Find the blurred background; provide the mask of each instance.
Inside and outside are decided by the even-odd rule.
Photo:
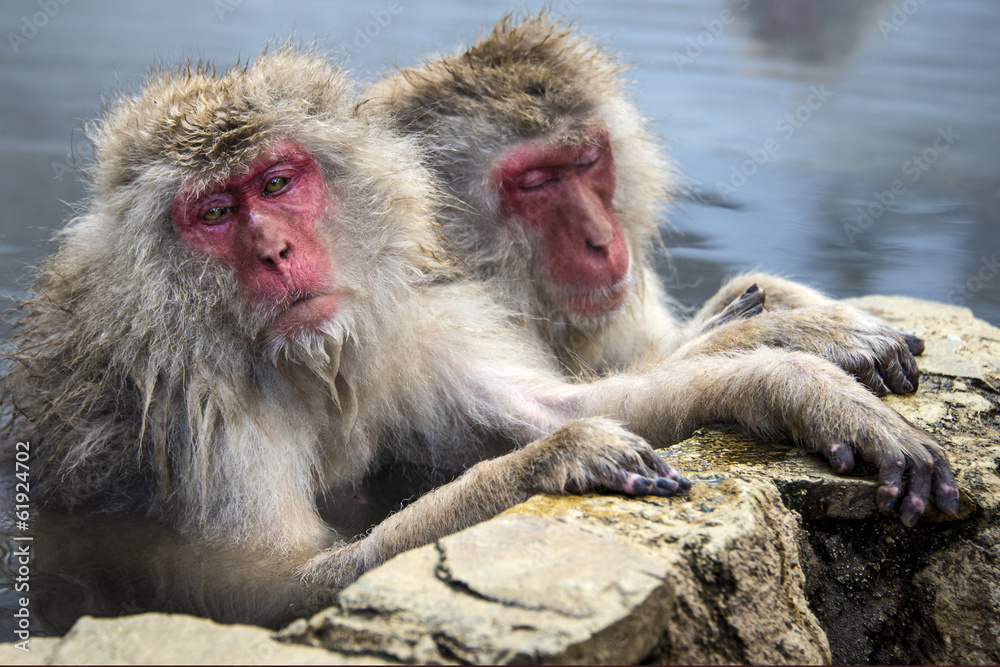
[[[547,5],[619,53],[632,66],[633,96],[663,139],[686,191],[675,209],[664,212],[664,240],[670,254],[659,265],[672,293],[686,306],[698,305],[735,271],[757,267],[804,281],[838,297],[872,293],[903,294],[969,306],[978,316],[1000,325],[1000,3],[990,0],[635,0],[553,0]],[[0,297],[21,297],[33,263],[48,250],[47,238],[67,220],[84,192],[76,167],[93,155],[82,128],[117,91],[134,89],[156,61],[173,64],[189,57],[209,59],[224,67],[258,53],[265,41],[319,40],[364,83],[393,67],[469,43],[508,11],[546,4],[447,0],[292,0],[279,3],[254,0],[189,0],[166,3],[65,0],[17,0],[0,4]]]

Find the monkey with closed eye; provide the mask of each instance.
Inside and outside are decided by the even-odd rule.
[[[431,59],[417,67],[401,69],[370,86],[366,94],[393,117],[397,128],[418,138],[427,150],[429,164],[450,197],[441,218],[443,231],[474,279],[486,285],[513,313],[517,323],[572,376],[607,373],[698,356],[717,359],[720,366],[731,363],[733,353],[768,348],[806,352],[830,360],[878,394],[915,392],[920,374],[913,355],[922,352],[923,341],[888,328],[872,316],[791,281],[757,272],[734,277],[687,322],[676,316],[653,267],[658,215],[672,194],[671,172],[643,118],[628,99],[621,63],[581,34],[544,14],[504,17],[489,33],[460,53]],[[937,452],[926,459],[907,457],[904,463],[883,468],[879,504],[885,510],[901,509],[904,522],[911,526],[926,506],[931,487],[951,498],[952,480],[936,476],[944,455]],[[843,442],[819,447],[837,471],[848,472],[855,466],[855,450]],[[903,492],[905,474],[911,473],[910,494]],[[716,397],[710,390],[703,399],[710,404]],[[779,399],[773,409],[785,410]]]

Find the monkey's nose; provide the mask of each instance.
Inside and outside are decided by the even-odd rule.
[[[292,247],[288,235],[278,226],[266,220],[256,221],[251,231],[252,237],[253,252],[259,260],[266,268],[279,269],[288,263],[292,255]]]
[[[287,242],[283,241],[279,244],[275,244],[269,249],[262,249],[258,250],[258,254],[262,262],[269,267],[279,268],[288,263],[292,252],[291,246]]]
[[[589,218],[584,222],[583,227],[585,246],[588,251],[601,252],[606,252],[614,241],[614,230],[612,226],[605,221],[593,218]]]
[[[585,243],[585,247],[587,251],[594,253],[607,253],[608,249],[608,244],[599,242],[596,243],[589,239],[587,239]]]
[[[253,252],[264,266],[273,269],[281,269],[287,265],[292,256],[291,234],[286,222],[278,216],[273,215],[268,211],[255,209],[250,212],[247,230],[250,235]]]

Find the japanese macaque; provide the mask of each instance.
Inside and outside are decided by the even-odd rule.
[[[136,95],[119,98],[92,131],[96,157],[88,181],[93,192],[58,237],[59,248],[43,265],[15,326],[2,405],[4,450],[31,449],[32,499],[42,505],[139,515],[175,532],[161,550],[142,544],[152,569],[178,567],[171,559],[195,546],[200,568],[213,568],[213,554],[230,554],[219,589],[205,576],[197,610],[227,620],[271,622],[278,613],[305,613],[331,601],[337,590],[389,557],[495,515],[535,493],[605,491],[666,496],[684,492],[689,484],[646,444],[673,444],[702,424],[730,421],[761,435],[783,435],[824,453],[842,469],[860,455],[880,468],[879,502],[913,524],[932,500],[945,512],[957,512],[957,493],[944,454],[930,435],[910,425],[837,367],[809,354],[764,348],[719,358],[696,354],[634,374],[613,374],[592,382],[569,380],[509,322],[509,316],[475,283],[452,280],[435,219],[439,198],[416,140],[398,135],[374,105],[364,105],[342,74],[315,54],[287,46],[227,72],[194,65],[154,75]],[[465,473],[379,523],[362,539],[349,542],[322,521],[317,508],[325,489],[358,481],[384,456]]]
[[[924,349],[921,339],[889,329],[872,316],[828,298],[807,287],[757,272],[733,278],[687,322],[676,316],[653,269],[652,253],[658,239],[655,220],[670,198],[671,174],[639,112],[628,102],[619,62],[580,35],[543,14],[518,20],[506,16],[488,35],[458,55],[444,56],[398,72],[372,85],[366,93],[393,117],[398,128],[419,138],[451,203],[442,214],[442,229],[465,263],[466,270],[500,297],[522,326],[571,375],[607,373],[714,353],[726,354],[716,363],[731,364],[732,353],[768,347],[812,353],[839,365],[877,394],[915,392],[920,374],[913,356]],[[854,461],[828,456],[838,471],[851,471]],[[951,484],[943,478],[933,485],[943,489]]]
[[[627,99],[621,64],[582,36],[542,14],[518,20],[506,16],[488,35],[461,53],[432,60],[417,68],[403,69],[371,86],[368,95],[393,115],[400,130],[417,135],[429,151],[430,164],[454,203],[443,214],[443,230],[474,276],[489,283],[530,332],[551,350],[570,374],[627,369],[673,353],[699,333],[734,320],[743,320],[729,332],[718,331],[683,348],[679,354],[773,346],[819,354],[854,374],[878,394],[914,392],[919,376],[913,354],[923,350],[920,340],[891,330],[869,315],[831,300],[811,289],[774,276],[756,273],[735,277],[687,323],[675,316],[653,267],[652,254],[658,240],[657,221],[672,192],[670,171],[641,115]],[[768,311],[760,314],[766,293]]]

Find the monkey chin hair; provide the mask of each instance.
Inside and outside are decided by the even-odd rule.
[[[564,307],[558,308],[568,325],[586,330],[598,327],[619,317],[629,306],[633,299],[635,288],[635,283],[630,272],[619,281],[613,285],[582,297],[571,297],[579,310],[589,311],[592,306],[604,306],[611,295],[618,295],[619,303],[614,307],[605,309],[601,312],[584,314]],[[560,293],[549,297],[553,303],[557,303],[568,298],[566,294]]]
[[[351,328],[346,320],[345,314],[339,313],[336,318],[325,322],[316,331],[302,331],[290,336],[268,333],[264,342],[266,355],[275,366],[299,366],[311,371],[321,378],[325,379],[335,376],[339,369],[341,352],[350,335]]]

